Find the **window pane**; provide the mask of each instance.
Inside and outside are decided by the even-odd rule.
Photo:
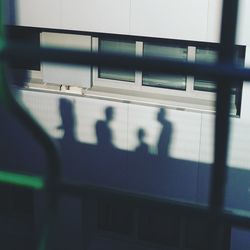
[[[233,115],[239,115],[240,113],[241,100],[242,88],[242,82],[238,81],[234,83],[234,84],[231,91],[231,108],[230,113]],[[218,51],[214,49],[208,47],[206,48],[197,48],[196,51],[196,60],[197,62],[214,63],[217,61],[218,57]],[[216,90],[216,86],[215,82],[205,79],[195,78],[194,85],[194,90],[204,91],[215,92]],[[235,61],[237,65],[242,66],[244,65],[245,50],[243,46],[238,46],[236,47],[235,56]]]
[[[196,51],[196,60],[197,62],[208,63],[215,63],[217,60],[218,52],[210,48],[197,48]],[[216,84],[213,82],[212,81],[195,78],[194,85],[194,89],[197,90],[204,91],[215,92],[216,90]]]
[[[195,79],[194,85],[194,89],[197,90],[204,91],[215,92],[216,90],[216,84],[214,82],[206,80]]]
[[[175,89],[185,90],[186,88],[186,76],[184,75],[176,75],[162,74],[147,72],[143,72],[143,85],[148,86],[159,87]],[[155,44],[144,43],[144,56],[147,57],[155,57],[173,59],[177,60],[186,61],[187,59],[187,48],[183,47],[178,47]]]
[[[104,39],[100,40],[99,50],[100,52],[109,53],[114,53],[134,56],[135,54],[135,42],[116,40],[102,40]],[[99,77],[102,78],[117,80],[134,82],[135,80],[135,71],[133,70],[121,70],[115,69],[108,67],[99,67]]]

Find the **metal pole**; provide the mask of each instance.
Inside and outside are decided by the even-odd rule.
[[[233,82],[228,76],[218,78],[217,91],[216,113],[215,136],[214,166],[212,167],[210,202],[211,209],[216,212],[224,210],[224,201],[225,189],[227,174],[227,154],[228,148],[229,126],[229,117],[231,93]],[[223,6],[221,28],[220,46],[219,55],[219,63],[230,64],[234,64],[234,55],[235,39],[237,20],[238,0],[223,0]],[[210,249],[217,250],[223,249],[224,242],[225,240],[223,236],[223,224],[215,220],[212,220],[210,225],[211,233],[211,241]]]
[[[223,209],[224,201],[224,196],[226,177],[226,169],[227,151],[228,145],[229,123],[230,100],[231,96],[230,95],[231,89],[233,82],[229,77],[224,76],[218,79],[217,90],[216,116],[215,133],[215,148],[214,165],[212,171],[210,202],[211,207],[217,209]],[[234,64],[234,46],[236,29],[238,0],[224,0],[223,9],[222,21],[221,36],[219,56],[219,62],[226,64]]]

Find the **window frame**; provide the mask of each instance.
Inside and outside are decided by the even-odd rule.
[[[186,89],[176,89],[166,88],[159,86],[155,86],[143,85],[143,71],[135,70],[135,82],[103,78],[99,77],[99,69],[95,66],[91,66],[91,85],[81,92],[85,95],[92,95],[132,102],[136,102],[144,103],[148,105],[162,105],[181,110],[192,110],[196,112],[203,112],[214,113],[216,104],[216,92],[212,92],[194,89],[195,80],[195,76],[186,75]],[[91,34],[91,51],[97,53],[99,50],[99,46],[101,39],[124,41],[130,41],[135,42],[135,56],[143,58],[144,44],[148,43],[171,46],[187,47],[187,62],[196,62],[196,48],[205,48],[218,50],[218,44],[214,43],[194,41],[190,41],[167,39],[141,37],[114,35],[106,34],[108,35]],[[233,101],[237,99],[232,99],[231,106],[231,116],[240,117],[242,97],[242,87],[244,82],[242,82],[238,96],[240,101]],[[244,64],[245,58],[245,45],[235,45],[238,47],[242,47],[238,50],[238,56]]]
[[[188,98],[201,99],[212,102],[215,101],[216,95],[217,94],[209,92],[203,93],[202,91],[198,91],[193,89],[194,83],[194,76],[186,76],[186,90],[182,90],[166,88],[161,87],[147,86],[143,85],[142,75],[143,75],[142,71],[135,71],[135,82],[124,81],[104,78],[99,78],[98,67],[93,67],[92,76],[93,76],[92,81],[92,86],[111,88],[125,90],[132,90],[139,91],[147,93],[166,95],[166,98],[169,94],[171,96],[184,97]],[[195,46],[187,45],[187,61],[194,62],[195,58],[194,50]],[[141,40],[136,40],[136,56],[143,57],[143,48],[144,42]],[[102,38],[96,37],[92,37],[92,52],[98,52],[99,48],[99,40]]]
[[[137,90],[139,87],[140,78],[140,73],[139,71],[135,71],[135,82],[126,81],[120,80],[111,79],[103,78],[99,77],[99,71],[98,67],[94,66],[92,69],[92,74],[93,86],[106,87],[120,89],[132,89],[130,88]],[[92,51],[94,52],[98,52],[99,50],[99,42],[100,38],[96,37],[92,37]],[[138,52],[136,51],[138,50],[140,50],[136,48],[140,46],[138,41],[135,41],[136,52],[136,56]]]

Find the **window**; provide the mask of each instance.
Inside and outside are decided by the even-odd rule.
[[[100,42],[99,47],[99,51],[103,53],[110,53],[127,55],[131,55],[131,56],[135,55],[135,42],[129,41],[116,40],[112,40],[102,39]],[[135,80],[135,71],[131,70],[119,70],[106,67],[100,67],[99,70],[99,77],[101,78],[117,80],[123,81],[134,82]]]
[[[197,62],[210,63],[215,63],[218,59],[218,50],[217,48],[205,47],[197,47],[196,50],[195,59]],[[242,81],[237,81],[239,82],[235,82],[232,88],[231,95],[231,113],[234,114],[239,115],[240,113],[240,109],[242,89]],[[194,90],[211,92],[215,92],[216,90],[216,84],[214,81],[207,79],[195,78],[194,83]],[[237,65],[242,66],[244,65],[244,47],[240,46],[235,47],[235,61]]]
[[[195,60],[198,62],[207,63],[215,63],[217,60],[217,51],[208,47],[206,48],[196,48]],[[195,78],[194,85],[194,90],[207,91],[215,92],[216,90],[216,84],[213,82],[208,80],[198,79],[200,78]]]
[[[147,72],[143,72],[143,85],[146,86],[160,87],[174,89],[185,90],[186,88],[186,76],[184,75],[177,75],[175,76],[167,74],[159,74]],[[165,58],[178,60],[185,61],[187,60],[187,47],[168,46],[161,44],[144,43],[144,47],[143,56],[146,57],[152,57]]]
[[[119,70],[105,67],[100,67],[93,71],[93,86],[104,87],[109,87],[108,92],[113,91],[120,94],[129,95],[129,98],[133,98],[133,95],[137,97],[151,98],[155,98],[154,103],[158,102],[161,104],[168,101],[174,103],[175,107],[177,102],[181,108],[192,107],[192,105],[195,109],[214,110],[216,95],[216,83],[210,79],[205,79],[192,76],[184,75],[159,74],[148,71]],[[181,41],[165,39],[155,39],[153,38],[134,41],[127,39],[129,37],[116,39],[110,39],[95,38],[96,46],[93,42],[93,49],[103,52],[114,53],[119,53],[129,55],[135,55],[143,57],[149,57],[166,58],[174,60],[183,61],[209,63],[213,63],[217,60],[218,54],[218,44],[212,43],[185,41]],[[231,103],[231,114],[240,116],[242,82],[238,82],[233,85]],[[245,50],[245,46],[236,46],[235,60],[240,65],[244,65]]]

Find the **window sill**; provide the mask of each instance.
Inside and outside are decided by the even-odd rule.
[[[169,108],[173,109],[204,113],[215,113],[215,102],[213,101],[204,100],[199,98],[187,97],[176,96],[164,94],[152,93],[146,92],[139,90],[127,90],[114,88],[95,86],[91,88],[84,91],[84,96],[89,97],[101,98],[114,100],[124,102],[140,104],[152,106],[165,106]]]
[[[216,113],[215,112],[215,100],[211,100],[203,99],[199,95],[191,96],[185,96],[169,94],[163,92],[150,92],[151,87],[147,87],[130,89],[126,88],[126,89],[112,87],[102,86],[93,86],[89,89],[84,89],[77,87],[72,87],[72,86],[68,89],[64,86],[55,85],[51,84],[45,84],[38,80],[33,79],[29,82],[28,82],[25,88],[27,89],[54,92],[64,94],[70,94],[88,97],[93,98],[109,100],[120,102],[132,103],[135,104],[149,106],[155,106],[157,107],[162,106],[166,107],[170,109],[180,110],[192,112],[212,114]],[[232,108],[231,113],[233,117],[237,117],[235,114],[236,110]]]

